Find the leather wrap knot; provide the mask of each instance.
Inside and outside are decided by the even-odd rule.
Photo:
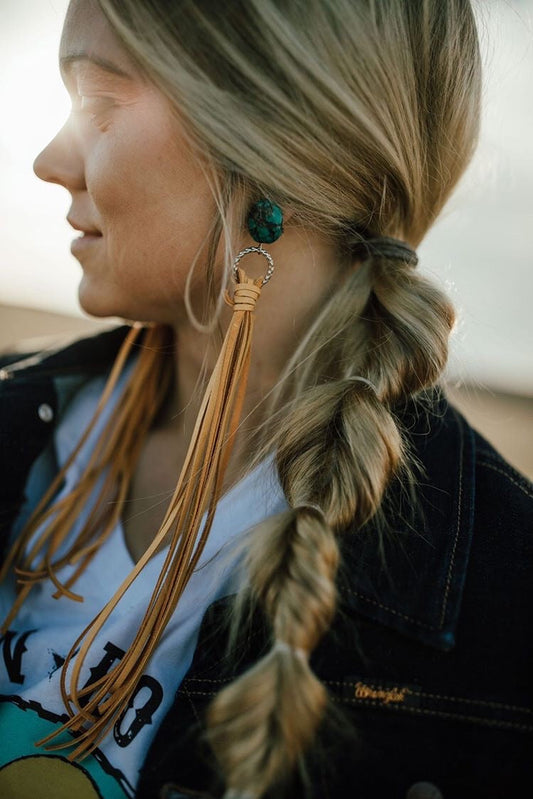
[[[228,291],[225,292],[225,300],[228,305],[232,306],[234,311],[248,311],[253,312],[258,298],[261,292],[263,282],[263,278],[251,279],[242,268],[237,268],[237,281],[234,288],[233,297],[230,296]]]
[[[237,284],[235,288],[232,303],[234,311],[242,310],[243,311],[253,311],[261,291],[260,287],[252,283],[244,283],[242,284]]]

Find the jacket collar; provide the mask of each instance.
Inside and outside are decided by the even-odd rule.
[[[475,439],[473,430],[437,389],[432,394],[431,404],[421,411],[411,400],[399,416],[422,470],[416,486],[417,504],[411,509],[409,501],[398,485],[392,485],[385,498],[386,513],[391,530],[383,539],[381,549],[376,543],[379,539],[375,525],[371,523],[351,536],[349,532],[343,546],[344,560],[339,590],[347,606],[416,640],[445,651],[453,647],[468,563],[474,520]]]
[[[346,607],[425,644],[447,651],[455,645],[455,632],[463,591],[473,529],[475,444],[473,431],[438,388],[428,395],[425,402],[409,401],[397,414],[410,440],[413,452],[423,469],[417,488],[418,502],[413,509],[398,485],[392,485],[386,495],[386,514],[391,530],[378,547],[379,536],[372,522],[357,532],[346,531],[342,541],[343,562],[339,583],[341,597]],[[125,325],[73,342],[69,346],[37,353],[9,364],[0,370],[0,380],[53,378],[58,394],[62,392],[62,381],[72,389],[72,379],[78,377],[80,382],[89,374],[108,370],[130,328]]]
[[[98,334],[78,339],[67,345],[60,345],[25,355],[20,358],[8,355],[6,361],[0,370],[0,380],[11,380],[19,377],[28,378],[51,376],[59,376],[65,373],[78,373],[82,375],[89,373],[104,371],[108,369],[130,329],[130,325],[122,325]],[[138,341],[142,340],[144,334],[142,330]]]

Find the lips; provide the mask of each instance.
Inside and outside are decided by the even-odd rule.
[[[67,220],[71,226],[82,234],[71,242],[71,253],[76,257],[82,254],[92,247],[94,247],[102,237],[101,232],[91,224],[83,221],[74,220],[73,218],[67,216]]]
[[[87,236],[94,236],[98,237],[102,235],[100,231],[89,223],[86,224],[75,220],[70,217],[67,217],[67,220],[72,227],[76,230],[82,233]]]

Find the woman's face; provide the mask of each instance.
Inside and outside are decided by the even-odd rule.
[[[78,294],[82,308],[91,315],[120,317],[174,324],[182,314],[185,279],[197,251],[203,247],[200,265],[207,250],[205,240],[216,207],[197,156],[193,154],[165,96],[142,77],[115,36],[95,0],[72,0],[67,14],[60,47],[61,73],[74,105],[68,121],[35,161],[34,170],[41,179],[63,185],[73,197],[67,220],[80,233],[70,248],[84,270]]]

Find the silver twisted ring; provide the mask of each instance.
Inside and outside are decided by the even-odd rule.
[[[265,274],[262,280],[262,286],[264,286],[270,279],[274,271],[274,262],[270,253],[263,249],[262,245],[258,247],[252,246],[244,249],[238,253],[234,260],[232,267],[233,275],[236,282],[238,282],[238,273],[237,268],[241,258],[250,253],[255,252],[264,256],[267,260],[269,265]]]

